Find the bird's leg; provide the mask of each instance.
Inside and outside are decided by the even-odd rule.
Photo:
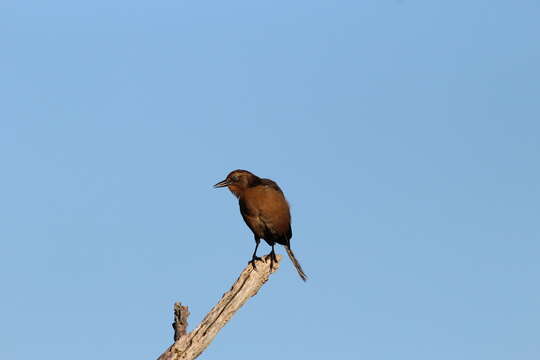
[[[275,243],[272,243],[272,249],[270,253],[270,268],[272,271],[273,267],[274,261],[277,261],[277,258],[274,249]]]
[[[253,253],[252,258],[252,260],[248,262],[251,263],[254,269],[256,269],[256,267],[255,262],[261,258],[256,255],[258,247],[260,243],[260,238],[256,237],[255,238],[256,246]]]
[[[274,242],[272,245],[272,248],[271,253],[270,253],[274,261],[277,261],[277,256],[276,256],[274,248],[275,244]]]

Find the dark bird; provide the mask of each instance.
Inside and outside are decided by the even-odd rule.
[[[307,277],[291,249],[290,242],[292,235],[290,210],[288,203],[282,191],[275,181],[268,179],[260,178],[248,171],[244,170],[235,170],[227,175],[226,179],[214,185],[215,188],[226,187],[239,199],[240,212],[244,220],[253,233],[256,244],[252,257],[251,263],[255,266],[255,260],[259,259],[256,254],[261,238],[265,240],[272,248],[270,255],[272,263],[277,259],[273,248],[276,243],[285,246],[288,255],[302,280],[306,281]]]

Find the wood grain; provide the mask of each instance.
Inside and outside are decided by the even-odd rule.
[[[192,332],[186,334],[187,320],[189,313],[187,307],[175,303],[175,321],[172,326],[175,330],[175,342],[163,354],[158,357],[158,360],[191,360],[196,358],[206,349],[217,334],[221,329],[246,302],[250,298],[257,294],[262,285],[268,280],[270,275],[279,268],[279,264],[281,260],[281,255],[277,255],[277,260],[273,264],[273,269],[270,268],[270,258],[267,254],[255,263],[256,269],[250,264],[247,265],[229,291],[226,292],[219,301]]]

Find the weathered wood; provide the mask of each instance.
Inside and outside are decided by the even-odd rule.
[[[178,341],[182,336],[186,335],[187,329],[188,324],[187,319],[190,314],[187,306],[182,306],[180,302],[176,302],[174,306],[174,321],[172,324],[174,331],[174,342]]]
[[[175,323],[172,324],[175,331],[175,343],[168,348],[157,360],[192,360],[198,357],[208,346],[220,330],[244,304],[248,299],[256,294],[272,273],[278,269],[281,256],[277,254],[277,261],[273,261],[273,266],[271,269],[271,263],[270,256],[266,255],[255,263],[256,267],[255,270],[251,264],[247,265],[229,291],[224,294],[221,299],[192,332],[186,334],[187,320],[189,313],[186,307],[182,306],[178,303],[178,312],[175,304]],[[185,314],[185,318],[181,317]]]

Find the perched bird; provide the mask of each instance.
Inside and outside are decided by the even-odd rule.
[[[272,248],[270,255],[272,263],[276,258],[274,247],[276,243],[285,246],[288,255],[302,280],[306,281],[307,277],[295,256],[290,247],[290,240],[292,236],[291,221],[289,206],[287,201],[280,187],[273,180],[261,178],[245,170],[234,170],[227,175],[226,179],[214,185],[215,188],[226,187],[239,199],[240,212],[244,220],[253,233],[256,244],[252,257],[251,263],[255,266],[255,262],[258,258],[256,254],[261,238],[265,240]]]

